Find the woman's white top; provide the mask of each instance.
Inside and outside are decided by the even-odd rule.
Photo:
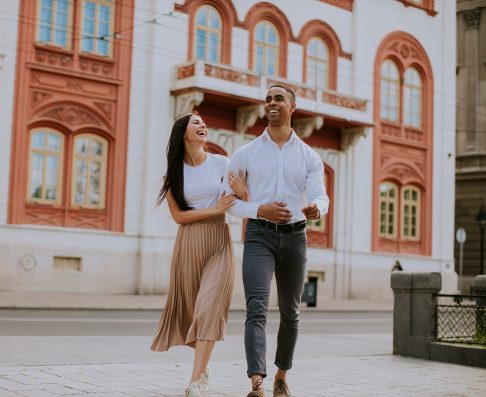
[[[184,197],[189,207],[196,209],[208,208],[213,206],[217,203],[221,189],[223,180],[227,172],[229,164],[229,159],[224,156],[216,154],[208,153],[205,161],[201,164],[197,166],[190,166],[184,162],[184,184],[183,189],[184,193]]]

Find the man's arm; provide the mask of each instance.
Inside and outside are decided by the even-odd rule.
[[[306,190],[308,202],[308,206],[302,210],[308,219],[319,219],[328,212],[329,206],[329,198],[326,193],[324,181],[324,166],[322,161],[316,152],[313,151],[309,170],[306,177]]]

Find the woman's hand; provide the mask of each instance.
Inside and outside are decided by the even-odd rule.
[[[225,195],[225,192],[222,192],[219,198],[217,203],[214,207],[215,211],[216,210],[217,214],[223,214],[231,207],[235,204],[236,198],[235,196],[231,195]]]
[[[228,173],[228,181],[229,185],[237,197],[241,200],[245,200],[248,195],[246,185],[246,176],[244,172],[240,168],[238,175],[230,171]]]

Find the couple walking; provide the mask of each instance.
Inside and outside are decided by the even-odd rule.
[[[251,380],[251,387],[247,397],[265,397],[263,381],[266,376],[266,340],[265,329],[271,281],[274,272],[276,279],[280,317],[275,364],[277,369],[273,386],[273,397],[290,396],[286,375],[291,366],[298,333],[299,307],[306,271],[306,219],[317,220],[327,212],[329,201],[324,188],[323,164],[316,152],[303,142],[291,128],[291,116],[296,106],[294,93],[287,87],[275,85],[268,90],[264,105],[268,126],[261,136],[235,151],[230,162],[226,157],[206,153],[203,148],[207,137],[206,125],[198,114],[189,114],[178,119],[173,126],[167,150],[168,171],[158,198],[158,205],[166,198],[172,216],[179,226],[173,253],[168,298],[151,349],[155,351],[165,351],[176,345],[187,345],[196,349],[191,380],[185,393],[186,397],[201,397],[208,388],[208,365],[215,342],[224,339],[234,279],[234,255],[228,226],[225,221],[225,213],[249,219],[246,227],[242,270],[247,312],[244,337],[248,376]]]

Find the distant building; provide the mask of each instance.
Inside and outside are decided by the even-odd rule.
[[[265,127],[262,104],[267,88],[274,83],[286,84],[297,92],[297,108],[293,121],[295,131],[319,153],[325,166],[325,182],[331,201],[330,213],[322,220],[309,226],[308,276],[318,277],[320,298],[391,298],[389,276],[396,259],[406,271],[441,271],[445,291],[453,291],[457,284],[453,254],[455,83],[455,3],[444,0],[302,0],[296,9],[296,1],[214,0],[143,1],[123,0],[5,0],[0,28],[0,202],[0,289],[130,293],[165,293],[176,227],[166,207],[153,208],[165,169],[165,149],[173,120],[179,115],[197,108],[210,128],[208,150],[230,156],[236,148],[260,134]],[[242,220],[228,216],[239,265],[242,257]],[[242,294],[239,271],[235,294]]]
[[[475,217],[482,206],[486,207],[486,0],[457,0],[457,101],[456,124],[456,202],[455,223],[456,229],[463,227],[467,234],[467,239],[464,245],[464,259],[463,264],[464,278],[463,291],[469,292],[473,276],[479,275],[480,267],[480,230]],[[455,242],[455,257],[459,259],[459,244]],[[458,263],[456,260],[456,271],[459,272]]]

